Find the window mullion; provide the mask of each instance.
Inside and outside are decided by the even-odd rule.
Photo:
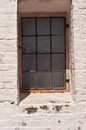
[[[52,88],[52,28],[51,23],[52,25],[51,21],[52,23],[52,18],[50,18],[50,88]]]
[[[35,25],[36,37],[36,73],[37,71],[37,18],[35,18]]]

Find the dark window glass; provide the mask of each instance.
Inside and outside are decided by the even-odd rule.
[[[38,54],[37,57],[37,70],[40,71],[50,71],[50,55],[48,54]]]
[[[52,18],[52,35],[64,35],[64,18]]]
[[[50,53],[50,37],[48,36],[40,36],[38,37],[37,38],[37,52],[40,53]]]
[[[38,18],[37,21],[37,35],[50,35],[50,22],[49,18]]]
[[[31,54],[27,55],[23,55],[23,71],[30,71],[31,72],[36,71],[36,55],[34,54]]]
[[[28,35],[35,35],[36,30],[35,29],[35,19],[31,18],[33,19],[27,18],[23,18],[22,21],[22,26],[23,32],[23,36]]]
[[[23,88],[25,89],[36,88],[37,87],[37,83],[36,79],[37,75],[38,74],[34,73],[23,72]]]
[[[32,36],[34,37],[23,37],[23,53],[36,53],[36,37]]]
[[[50,73],[45,73],[47,72],[43,73],[37,73],[37,84],[38,88],[43,88],[41,89],[45,88],[43,89],[48,88],[50,87]]]
[[[58,89],[59,87],[59,89],[64,86],[64,81],[65,77],[64,72],[58,72],[56,73],[52,73],[52,88],[54,88]]]
[[[65,51],[65,43],[64,36],[52,36],[52,53],[64,53]]]
[[[54,71],[65,70],[65,54],[52,54],[52,71]]]
[[[66,67],[66,59],[65,36],[65,19],[63,18],[23,18],[22,21],[22,38],[23,64],[23,87],[25,89],[29,89],[33,88],[37,89],[51,89],[49,88],[55,89],[59,89],[64,87],[64,85],[65,75],[64,75]]]

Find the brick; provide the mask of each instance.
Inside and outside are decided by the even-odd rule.
[[[61,112],[56,113],[52,112],[53,113],[48,113],[44,111],[43,110],[41,115],[40,112],[39,112],[30,115],[30,114],[25,113],[25,109],[22,113],[19,106],[15,106],[14,104],[18,101],[19,97],[19,92],[17,82],[18,79],[17,74],[18,61],[17,46],[17,15],[18,0],[1,0],[0,3],[0,117],[1,115],[0,122],[0,130],[29,130],[27,129],[34,130],[72,130],[76,129],[77,130],[84,130],[86,127],[86,0],[72,0],[71,10],[70,27],[70,34],[69,32],[70,38],[69,42],[70,64],[69,70],[70,72],[70,93],[72,96],[72,100],[76,101],[75,102],[75,107],[71,106],[66,108],[63,108]],[[59,99],[59,95],[55,98]],[[60,97],[60,101],[62,101],[62,97]],[[31,100],[28,104],[30,105]]]

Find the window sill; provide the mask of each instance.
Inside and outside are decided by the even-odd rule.
[[[30,107],[28,108],[33,107],[38,107],[46,105],[50,107],[52,106],[56,106],[54,105],[59,106],[75,106],[75,104],[72,97],[70,93],[69,92],[67,93],[34,93],[36,94],[32,93],[26,97],[21,101],[19,105],[24,108],[27,108]],[[24,93],[21,94],[24,96]]]

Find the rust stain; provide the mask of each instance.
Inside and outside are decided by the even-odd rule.
[[[61,93],[70,92],[70,88],[66,88],[68,89],[58,90],[47,90],[39,89],[35,90],[37,89],[31,90],[21,90],[21,92],[32,93]]]

